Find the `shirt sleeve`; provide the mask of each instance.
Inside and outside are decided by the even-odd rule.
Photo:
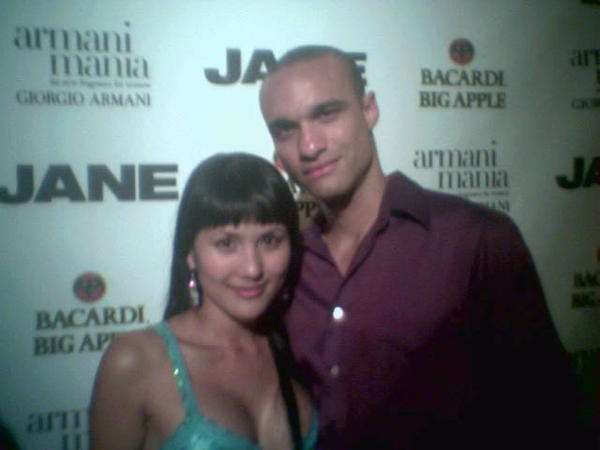
[[[518,229],[509,218],[493,213],[484,222],[472,277],[472,320],[474,347],[474,368],[476,392],[470,419],[478,430],[479,438],[487,440],[493,436],[494,443],[509,448],[519,447],[528,448],[583,448],[574,445],[576,440],[584,437],[578,425],[578,406],[576,380],[570,360],[562,345],[547,307],[540,281],[530,253]]]

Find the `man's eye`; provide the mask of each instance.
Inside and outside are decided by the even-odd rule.
[[[332,102],[327,102],[316,107],[313,114],[314,119],[326,122],[333,121],[338,117],[340,113],[344,111],[348,106],[345,102],[341,101],[330,101]]]
[[[333,118],[339,111],[339,109],[331,107],[332,108],[325,108],[320,111],[318,117],[325,120],[329,120]]]
[[[298,124],[294,121],[282,120],[278,120],[271,124],[270,129],[271,134],[274,139],[279,140],[287,139],[289,137],[293,134],[294,130],[298,128]]]
[[[283,140],[287,138],[292,134],[293,128],[289,127],[290,128],[285,127],[287,128],[280,128],[273,130],[272,134],[275,139],[279,140]]]

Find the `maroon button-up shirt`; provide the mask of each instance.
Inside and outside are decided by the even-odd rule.
[[[341,276],[322,238],[318,218],[304,230],[305,248],[302,273],[287,320],[293,352],[312,383],[320,408],[321,448],[451,448],[455,445],[492,448],[494,443],[512,443],[513,437],[526,430],[537,445],[540,427],[564,426],[564,414],[556,408],[568,408],[566,414],[572,413],[569,394],[561,394],[569,380],[566,356],[551,322],[531,257],[515,225],[505,216],[456,197],[423,189],[398,172],[389,176],[378,219],[360,245],[346,275]]]

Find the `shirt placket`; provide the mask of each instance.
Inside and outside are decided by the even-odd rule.
[[[324,395],[329,397],[324,404],[331,406],[337,410],[332,412],[331,417],[344,417],[350,406],[347,403],[348,395],[346,394],[345,375],[344,371],[346,368],[343,360],[346,355],[342,354],[342,341],[347,334],[347,327],[352,318],[352,301],[358,301],[350,294],[345,296],[347,289],[353,289],[349,285],[355,272],[357,271],[373,249],[375,237],[385,226],[385,222],[380,221],[366,237],[359,247],[346,275],[340,275],[330,255],[329,259],[334,271],[336,279],[335,293],[327,310],[329,324],[325,338],[323,357],[326,373],[322,374],[327,380]],[[331,424],[329,426],[341,426],[344,424]]]

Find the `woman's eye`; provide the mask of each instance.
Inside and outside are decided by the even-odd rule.
[[[233,248],[234,242],[233,244],[233,240],[229,237],[225,237],[225,238],[220,239],[215,242],[215,246],[218,248],[225,250]]]
[[[261,237],[260,243],[267,247],[275,247],[280,243],[282,239],[274,234],[266,234]]]

